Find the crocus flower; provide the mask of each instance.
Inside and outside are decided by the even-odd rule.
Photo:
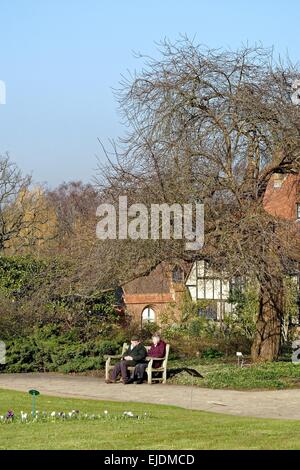
[[[6,419],[13,419],[14,417],[14,412],[11,410],[9,410],[6,415]]]
[[[22,422],[27,420],[28,416],[28,413],[23,413],[25,412],[21,411],[21,420]]]

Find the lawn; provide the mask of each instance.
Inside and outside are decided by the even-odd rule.
[[[139,414],[149,413],[150,417],[143,420],[125,419],[115,420],[110,418],[97,421],[77,421],[0,424],[0,449],[107,449],[111,450],[132,449],[164,450],[180,449],[300,449],[300,421],[245,418],[183,409],[175,407],[158,405],[106,402],[65,398],[58,398],[41,395],[38,399],[38,409],[42,411],[69,411],[76,408],[82,413],[102,413],[107,409],[111,415],[120,415],[124,410]],[[0,390],[0,415],[12,409],[16,413],[22,411],[30,411],[30,396],[24,393],[4,390]]]
[[[168,384],[190,385],[214,389],[251,390],[270,390],[294,388],[300,388],[300,364],[293,364],[291,361],[283,360],[275,362],[262,364],[251,364],[250,359],[246,360],[246,367],[238,367],[236,357],[227,357],[223,358],[205,359],[204,358],[169,360],[168,365],[168,370],[172,375],[172,371],[177,370],[177,374],[168,379]],[[178,370],[186,368],[194,369],[202,374],[203,378],[198,378],[187,373],[186,371],[178,372]],[[98,370],[85,371],[82,375],[104,376],[104,369]]]
[[[254,364],[249,367],[237,367],[236,358],[230,358],[226,360],[221,358],[215,359],[203,359],[172,361],[169,362],[169,369],[184,367],[196,369],[203,375],[203,379],[194,377],[185,372],[179,374],[168,380],[168,383],[192,385],[217,389],[234,389],[238,390],[255,389],[271,389],[300,388],[300,365],[282,361],[264,364]]]

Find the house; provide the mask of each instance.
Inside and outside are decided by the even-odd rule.
[[[300,222],[300,175],[289,175],[275,174],[271,180],[267,188],[264,199],[264,206],[266,211],[273,215],[287,220]]]
[[[233,304],[228,302],[230,292],[233,288],[242,286],[243,282],[242,278],[228,279],[219,273],[212,270],[208,263],[203,260],[195,262],[187,278],[185,283],[193,300],[206,300],[209,306],[202,312],[198,312],[211,319],[220,320],[227,314],[232,313],[233,309]],[[276,175],[270,180],[264,199],[264,209],[274,216],[300,223],[300,175]],[[299,273],[294,274],[298,277],[297,281],[299,286]]]
[[[220,320],[227,314],[232,313],[233,305],[227,301],[232,288],[242,283],[242,279],[227,279],[219,273],[213,270],[205,260],[199,260],[192,264],[185,264],[184,267],[173,266],[163,263],[148,275],[134,280],[123,287],[125,305],[134,320],[142,323],[146,321],[160,323],[163,314],[171,304],[177,306],[184,293],[188,291],[192,299],[202,301],[204,305],[203,309],[199,308],[199,314],[211,319]],[[273,215],[293,222],[300,223],[300,175],[276,175],[271,178],[264,199],[264,206],[266,211]],[[299,282],[299,273],[295,273],[297,277]]]
[[[159,323],[163,315],[167,310],[170,305],[178,305],[186,289],[185,283],[185,279],[189,270],[189,265],[185,264],[183,267],[177,266],[171,266],[166,263],[161,263],[148,275],[136,279],[123,286],[123,298],[128,312],[132,317],[132,319],[138,322],[154,322]]]
[[[202,309],[199,309],[199,314],[213,320],[221,320],[225,314],[230,314],[233,310],[233,304],[228,302],[230,293],[233,287],[242,282],[237,279],[229,279],[212,269],[205,260],[199,260],[195,261],[186,279],[185,284],[189,292],[191,297],[194,301],[198,300],[205,301]]]

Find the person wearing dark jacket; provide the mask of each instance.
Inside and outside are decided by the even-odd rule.
[[[160,358],[164,358],[166,351],[166,343],[161,339],[159,334],[155,333],[152,337],[153,343],[147,353],[147,357]],[[130,383],[136,381],[137,384],[142,384],[146,368],[147,368],[148,364],[147,362],[141,362],[136,365],[133,378],[130,381]],[[160,368],[162,361],[154,360],[152,367],[155,368]]]
[[[124,354],[120,362],[116,364],[112,372],[111,376],[111,380],[107,380],[106,383],[115,383],[119,375],[121,375],[124,384],[133,383],[129,379],[128,366],[135,366],[142,362],[144,362],[147,355],[147,350],[141,342],[138,336],[132,336],[131,340],[131,344],[127,350]]]

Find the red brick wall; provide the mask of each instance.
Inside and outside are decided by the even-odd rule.
[[[300,202],[300,175],[287,175],[282,178],[281,187],[273,187],[276,181],[280,182],[280,177],[275,175],[270,181],[269,185],[268,185],[264,200],[264,207],[270,214],[289,220],[296,220],[296,203]]]
[[[161,325],[162,316],[167,310],[170,306],[170,304],[178,305],[180,301],[181,296],[185,289],[185,285],[182,285],[182,288],[175,291],[174,292],[172,288],[169,293],[158,293],[146,294],[142,292],[139,294],[125,294],[124,299],[127,309],[128,313],[132,316],[133,321],[138,322],[142,322],[142,313],[145,308],[149,306],[154,310],[155,314],[155,322]]]
[[[172,283],[172,270],[170,266],[165,263],[162,263],[148,275],[137,279],[129,283],[123,287],[124,295],[124,301],[128,312],[136,322],[141,322],[143,309],[149,306],[155,311],[155,322],[160,324],[162,315],[170,306],[170,304],[179,304],[182,294],[185,290],[185,285],[182,283]],[[186,270],[189,268],[186,265]]]

